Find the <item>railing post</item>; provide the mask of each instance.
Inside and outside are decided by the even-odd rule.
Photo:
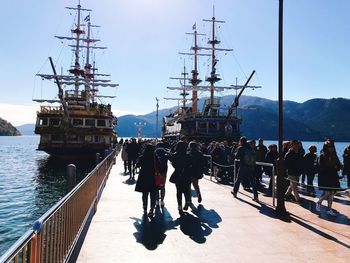
[[[101,158],[100,157],[100,153],[96,153],[96,164],[97,166],[100,162]]]
[[[41,244],[40,233],[42,226],[42,221],[38,220],[33,224],[34,235],[31,241],[30,242],[30,251],[29,262],[32,263],[39,263],[40,261]]]
[[[272,180],[272,193],[273,203],[273,207],[275,207],[275,167],[273,164],[272,169],[272,176],[270,180]]]
[[[237,172],[236,165],[237,161],[238,160],[234,159],[234,171],[233,175],[234,173],[233,183],[234,185],[236,180],[237,174],[236,175]]]
[[[210,181],[212,181],[213,169],[213,163],[212,156],[210,156]]]
[[[68,193],[70,191],[75,187],[76,183],[76,166],[73,164],[69,164],[67,167],[67,189]]]

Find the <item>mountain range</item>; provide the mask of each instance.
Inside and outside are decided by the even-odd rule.
[[[346,114],[350,111],[350,100],[343,98],[334,98],[330,99],[313,99],[300,103],[289,101],[284,101],[284,128],[283,132],[285,140],[296,139],[307,141],[319,141],[327,138],[331,138],[337,141],[350,141],[350,115]],[[276,140],[278,137],[278,102],[273,100],[251,96],[241,96],[238,113],[243,118],[243,122],[241,126],[241,133],[250,139],[256,139],[260,137],[269,140]],[[143,115],[125,115],[118,118],[117,132],[119,137],[136,137],[138,126],[142,126],[142,137],[160,137],[162,118],[170,113],[168,109],[162,109],[158,111],[158,127],[156,135],[156,111]],[[23,134],[33,134],[34,124],[18,126],[17,129]],[[221,97],[221,106],[230,106],[235,97],[230,95]],[[200,99],[198,105],[200,110],[203,106],[204,99]]]

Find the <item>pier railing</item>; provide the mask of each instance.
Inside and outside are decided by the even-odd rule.
[[[44,262],[64,262],[68,261],[78,240],[87,220],[92,212],[96,210],[99,199],[102,192],[111,169],[115,161],[115,156],[120,152],[120,147],[118,147],[96,166],[93,171],[54,206],[35,222],[32,230],[26,232],[0,259],[0,263],[7,262],[35,263]]]

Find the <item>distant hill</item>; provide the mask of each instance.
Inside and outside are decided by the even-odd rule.
[[[20,131],[17,130],[12,124],[1,118],[0,119],[0,136],[19,136],[21,135]]]
[[[327,137],[339,141],[350,141],[350,115],[345,113],[350,112],[350,100],[342,98],[336,98],[332,99],[314,99],[301,103],[290,101],[284,101],[284,139],[317,140],[322,140]],[[261,137],[273,140],[278,138],[278,102],[272,100],[251,96],[242,96],[240,102],[238,113],[242,116],[243,120],[241,127],[241,133],[249,138],[257,138]],[[122,137],[137,136],[137,129],[134,123],[144,122],[147,124],[142,129],[144,137],[154,137],[155,133],[155,129],[156,111],[143,115],[127,115],[119,117],[119,124],[117,128],[118,135]],[[163,109],[159,111],[159,124],[157,136],[160,136],[162,117],[170,113],[168,109]],[[235,96],[221,96],[221,105],[230,106]],[[201,109],[203,104],[203,98],[199,102],[199,109]]]
[[[34,135],[35,124],[25,124],[23,125],[17,126],[16,128],[20,131],[22,135]]]
[[[322,140],[325,138],[331,138],[337,141],[350,141],[350,113],[350,100],[342,98],[334,98],[332,99],[314,99],[299,103],[291,101],[284,101],[284,139],[317,140]],[[261,137],[265,139],[275,140],[278,136],[278,105],[277,101],[251,96],[242,96],[239,104],[238,113],[243,118],[243,122],[241,126],[241,133],[249,138],[254,139]],[[156,112],[154,111],[144,115],[125,115],[118,118],[117,132],[119,137],[137,137],[137,127],[135,124],[143,124],[142,131],[144,137],[155,137],[156,133]],[[34,124],[28,124],[16,127],[23,135],[30,135],[34,134]],[[160,137],[162,122],[163,117],[169,114],[169,109],[159,109],[157,137]],[[230,106],[235,96],[223,96],[221,99],[221,106]],[[202,109],[204,99],[200,99],[198,105],[199,109]]]

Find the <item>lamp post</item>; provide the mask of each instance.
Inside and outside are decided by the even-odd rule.
[[[278,143],[279,157],[277,161],[277,202],[276,211],[277,215],[282,216],[286,215],[287,211],[286,211],[284,198],[285,192],[285,163],[282,149],[283,137],[283,0],[279,0],[279,14],[278,25],[279,29],[278,38]]]
[[[155,100],[156,98],[156,121],[155,134],[155,138],[157,138],[158,134],[158,114],[159,104],[159,100],[156,96]]]
[[[146,122],[134,122],[134,124],[137,128],[137,133],[138,139],[141,139],[142,137],[142,127],[146,126]]]

